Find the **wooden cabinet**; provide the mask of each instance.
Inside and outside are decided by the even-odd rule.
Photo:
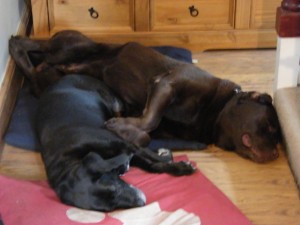
[[[123,43],[129,41],[137,41],[146,45],[171,45],[189,48],[196,51],[209,49],[248,48],[263,48],[276,46],[275,22],[276,7],[280,6],[281,0],[84,0],[31,0],[32,5],[33,23],[33,36],[37,38],[47,38],[59,30],[70,29],[75,29],[84,33],[97,41],[119,43]]]

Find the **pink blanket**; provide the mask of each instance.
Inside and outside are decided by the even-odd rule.
[[[250,225],[251,223],[228,198],[205,177],[199,170],[191,176],[175,177],[165,174],[151,174],[136,168],[131,168],[129,172],[121,178],[144,191],[147,198],[147,205],[144,207],[124,210],[120,210],[109,213],[104,213],[79,209],[61,203],[53,191],[48,185],[46,181],[23,181],[10,178],[4,176],[0,176],[0,212],[4,225],[77,225],[81,224],[92,225],[98,224],[103,225],[201,225]],[[176,160],[187,160],[186,156],[176,157]]]

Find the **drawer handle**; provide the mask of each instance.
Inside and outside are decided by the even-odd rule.
[[[189,7],[190,15],[193,17],[197,17],[199,13],[198,9],[194,7],[196,6],[193,5]]]
[[[87,10],[89,11],[91,17],[94,19],[97,19],[99,17],[99,13],[92,7],[91,8]]]

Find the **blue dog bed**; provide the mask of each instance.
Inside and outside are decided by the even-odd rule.
[[[19,93],[15,108],[7,131],[4,138],[5,142],[10,145],[21,148],[34,151],[39,151],[41,147],[39,141],[35,132],[35,128],[34,121],[37,109],[38,99],[31,94],[30,87],[29,83],[25,80],[24,84],[22,88]],[[205,144],[174,139],[170,140],[160,140],[156,139],[151,141],[150,145],[148,147],[152,149],[165,148],[174,149],[172,150],[181,149],[202,149],[207,148]],[[186,49],[168,46],[164,46],[160,47],[152,47],[157,51],[163,54],[181,61],[184,61],[190,63],[192,62],[192,56],[191,52]]]

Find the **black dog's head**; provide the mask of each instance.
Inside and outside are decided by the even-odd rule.
[[[280,131],[280,127],[277,114],[272,104],[272,98],[267,94],[262,94],[255,92],[242,92],[237,94],[229,101],[221,112],[216,122],[215,133],[215,140],[216,145],[225,149],[234,151],[243,157],[248,158],[256,162],[261,163],[276,159],[278,155],[277,145],[280,140],[281,135]]]

